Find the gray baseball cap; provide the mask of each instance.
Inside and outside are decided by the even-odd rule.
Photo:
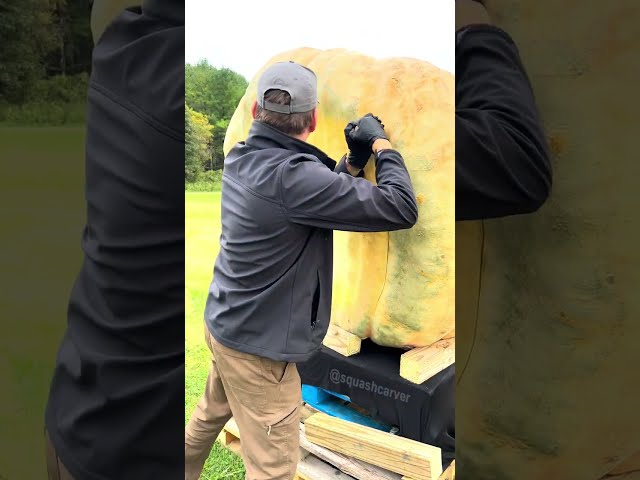
[[[287,114],[312,111],[317,105],[317,78],[313,71],[293,61],[275,63],[267,68],[258,81],[257,92],[257,99],[258,105],[266,110]],[[291,97],[290,105],[280,105],[265,101],[264,96],[266,92],[273,89],[285,90]]]

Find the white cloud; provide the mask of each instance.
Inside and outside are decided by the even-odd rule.
[[[290,0],[271,2],[256,0],[187,0],[186,5],[186,61],[191,64],[205,58],[214,66],[224,66],[240,73],[250,80],[269,58],[283,51],[301,47],[310,47],[322,49],[345,48],[376,57],[411,57],[425,60],[443,69],[454,72],[455,59],[454,30],[454,0],[430,0],[419,2],[412,0],[377,0],[354,2],[339,0],[324,0],[313,3]]]

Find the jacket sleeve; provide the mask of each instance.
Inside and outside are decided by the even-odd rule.
[[[418,214],[417,206],[410,178],[401,154],[394,150],[385,150],[381,152],[376,164],[376,185],[363,178],[354,177],[347,173],[338,173],[307,157],[298,156],[283,164],[281,174],[281,190],[283,207],[291,221],[298,224],[336,230],[367,232],[388,231],[411,228],[416,222]]]
[[[344,173],[349,174],[346,163],[346,155],[344,155],[335,167],[334,172],[339,173]]]
[[[456,35],[456,220],[469,220],[500,217],[534,212],[545,202],[550,192],[552,175],[548,148],[531,85],[514,42],[505,32],[492,25],[474,25],[461,29]]]
[[[334,172],[339,173],[344,173],[350,175],[352,175],[351,174],[347,168],[346,161],[346,153],[337,164],[334,170]],[[364,170],[360,170],[360,171],[357,176],[358,177],[364,177]]]

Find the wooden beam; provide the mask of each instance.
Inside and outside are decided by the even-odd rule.
[[[323,342],[324,345],[341,354],[348,357],[359,353],[361,346],[361,338],[337,326],[330,324],[329,328]]]
[[[239,430],[236,423],[232,417],[227,423],[220,434],[217,439],[222,445],[230,450],[234,453],[240,456],[241,454],[241,444],[239,436]]]
[[[438,479],[439,480],[455,480],[455,459],[449,466],[441,475]],[[402,476],[401,480],[416,480],[414,479],[406,476]]]
[[[351,479],[362,480],[401,480],[400,475],[381,468],[331,451],[323,447],[314,444],[306,439],[304,424],[300,423],[300,465],[297,478],[301,480],[321,480],[330,478],[334,480],[347,480]],[[237,423],[232,417],[227,423],[218,438],[221,444],[235,453],[241,456],[241,445]],[[303,416],[308,418],[319,412],[306,404],[303,408]],[[317,458],[334,466],[339,470],[329,469],[318,462]],[[344,475],[340,476],[340,470]],[[317,457],[314,461],[313,457]]]
[[[359,480],[402,480],[400,475],[370,464],[360,461],[356,459],[347,457],[339,453],[333,452],[328,449],[310,442],[306,437],[305,430],[305,426],[301,424],[300,429],[300,447],[310,453],[330,464],[336,467],[343,472]]]
[[[440,477],[439,480],[455,480],[455,460],[453,460],[451,464],[449,466],[443,473]]]
[[[343,473],[329,465],[313,455],[310,455],[299,461],[295,478],[301,480],[355,480],[354,478]]]
[[[319,410],[308,404],[304,403],[301,409],[301,423],[304,424],[306,420],[306,419],[319,412]]]
[[[233,435],[229,432],[223,429],[223,430],[218,437],[218,440],[223,446],[227,446],[238,439],[237,437]]]
[[[231,418],[227,423],[224,428],[226,430],[238,438],[240,438],[240,435],[239,428],[234,418]]]
[[[235,439],[226,444],[225,447],[233,453],[241,457],[242,455],[242,446],[240,440],[236,439]]]
[[[305,425],[306,438],[313,443],[350,457],[360,460],[409,477],[416,480],[437,480],[442,472],[441,449],[436,447],[349,422],[320,413],[307,418]]]
[[[429,346],[415,349],[405,353],[401,356],[400,369],[400,376],[416,384],[421,384],[455,362],[455,338],[441,340]]]

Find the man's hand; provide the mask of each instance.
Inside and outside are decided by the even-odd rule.
[[[354,171],[358,172],[365,167],[372,153],[371,149],[367,145],[355,142],[351,139],[350,134],[357,126],[357,122],[352,121],[348,123],[344,130],[345,139],[349,149],[349,152],[347,156],[347,162],[349,166],[353,167]]]
[[[483,1],[477,0],[455,0],[455,27],[456,31],[468,25],[475,24],[490,24],[492,23]]]
[[[384,131],[384,126],[378,117],[369,113],[357,121],[353,121],[348,123],[344,130],[346,140],[349,150],[346,160],[347,170],[354,176],[358,176],[360,172],[366,165],[371,155],[383,147],[386,148],[391,148]]]
[[[347,132],[345,128],[345,135],[349,146],[360,152],[367,152],[369,157],[373,152],[373,146],[376,141],[381,139],[389,141],[384,129],[384,126],[379,118],[369,113],[356,122],[354,126]]]

